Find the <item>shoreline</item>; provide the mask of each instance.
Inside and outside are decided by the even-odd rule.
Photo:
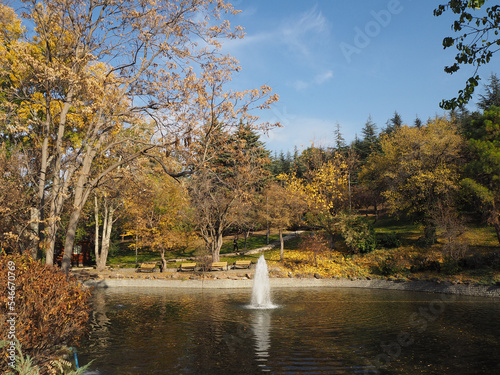
[[[500,298],[500,286],[485,286],[470,284],[454,284],[446,282],[418,281],[393,281],[378,279],[353,280],[340,278],[336,279],[296,278],[270,278],[270,288],[354,288],[395,290],[459,295],[481,297],[487,297]],[[134,278],[108,278],[83,281],[85,287],[106,288],[169,288],[202,289],[226,289],[251,288],[253,284],[253,279],[156,279]]]

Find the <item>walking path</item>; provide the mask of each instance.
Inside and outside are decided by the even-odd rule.
[[[261,253],[270,250],[281,244],[279,240],[273,242],[268,245],[258,248],[250,250],[230,253],[222,254],[220,255],[226,257],[231,257],[245,255],[251,255]],[[288,234],[283,237],[284,242],[285,242],[293,238],[294,238],[304,232],[305,231],[296,231]]]

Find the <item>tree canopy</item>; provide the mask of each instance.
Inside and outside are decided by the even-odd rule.
[[[459,91],[458,96],[441,102],[440,106],[445,109],[453,109],[458,107],[462,107],[470,101],[480,79],[478,72],[480,67],[490,62],[494,54],[500,50],[500,5],[494,5],[490,7],[485,7],[487,0],[451,0],[441,5],[433,11],[435,16],[441,16],[445,11],[450,11],[455,14],[457,18],[453,23],[451,29],[459,35],[445,37],[442,42],[445,49],[455,46],[457,52],[454,63],[444,68],[445,72],[452,74],[456,72],[464,65],[470,65],[474,67],[474,71],[471,77],[466,81],[465,88]]]

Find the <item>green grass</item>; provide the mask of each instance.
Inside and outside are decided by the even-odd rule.
[[[108,257],[108,265],[114,267],[121,267],[126,268],[131,267],[135,267],[135,250],[133,246],[128,246],[132,243],[120,243],[116,248]],[[235,235],[225,236],[223,245],[221,249],[221,261],[227,261],[231,264],[238,260],[249,260],[256,261],[260,255],[254,255],[231,257],[224,257],[224,254],[232,253],[234,248],[233,240]],[[203,242],[200,240],[189,244],[184,248],[171,252],[166,253],[165,256],[167,259],[176,258],[189,258],[194,257],[200,252],[196,250],[203,247]],[[138,249],[137,260],[138,263],[147,262],[161,262],[160,252],[148,249]],[[264,232],[260,232],[252,235],[247,239],[247,250],[253,250],[267,245],[266,236]],[[240,235],[238,239],[238,252],[245,251],[244,244],[244,237]],[[269,238],[271,244],[272,243],[279,240],[279,235],[276,233],[272,233]],[[178,267],[181,263],[171,263],[171,268]]]
[[[488,256],[498,251],[499,247],[494,229],[490,226],[477,224],[467,226],[463,239],[469,246],[464,258],[477,262],[477,266],[471,267],[463,267],[458,260],[449,259],[449,254],[442,250],[446,240],[443,236],[438,238],[438,243],[431,246],[421,246],[418,240],[423,234],[423,229],[421,225],[415,224],[408,220],[382,217],[374,225],[378,237],[394,233],[400,241],[399,246],[392,248],[380,248],[368,254],[349,256],[338,262],[338,266],[335,272],[339,272],[338,267],[345,267],[344,272],[338,274],[349,274],[349,268],[360,270],[359,274],[376,278],[403,279],[422,279],[470,282],[485,285],[494,285],[500,283],[500,266],[496,263],[491,265],[488,261]],[[109,265],[117,267],[135,267],[135,248],[122,244],[109,258]],[[233,246],[234,234],[224,238],[224,242],[221,252],[221,260],[232,264],[238,260],[250,260],[255,264],[261,254],[245,255],[230,257],[223,255],[233,252]],[[272,250],[266,252],[266,259],[275,259],[271,263],[286,269],[287,251],[299,249],[300,237],[285,242],[285,265],[275,260],[279,258],[279,246]],[[199,240],[182,249],[166,254],[166,258],[187,258],[196,256],[203,247],[203,242]],[[248,238],[247,250],[263,247],[267,244],[265,232],[258,232]],[[138,262],[161,261],[159,252],[141,249],[138,252]],[[244,238],[240,235],[238,239],[239,252],[244,251]],[[279,237],[277,233],[271,233],[270,242],[278,241]],[[169,263],[169,268],[175,268],[180,264]],[[380,273],[381,265],[385,265],[386,272]],[[432,264],[440,265],[433,268]]]
[[[251,250],[266,246],[267,244],[266,239],[266,235],[261,234],[257,235],[254,234],[248,237],[247,242],[247,246],[246,250]],[[234,249],[234,245],[233,243],[234,237],[228,236],[222,246],[221,250],[221,254],[233,253]],[[240,236],[237,241],[238,247],[238,251],[245,251],[245,242],[244,237]],[[274,234],[269,236],[270,243],[274,242],[279,240],[279,234]]]

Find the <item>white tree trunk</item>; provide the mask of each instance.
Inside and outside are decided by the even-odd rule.
[[[279,231],[280,245],[280,261],[283,261],[284,259],[284,241],[282,233],[283,233],[283,231],[280,227]]]
[[[95,249],[94,247],[95,253],[96,265],[100,265],[99,246],[99,214],[98,199],[96,194],[94,197],[94,204],[95,224]]]
[[[100,256],[100,261],[98,265],[97,264],[97,269],[100,271],[105,269],[109,252],[111,232],[112,231],[113,219],[115,209],[112,205],[105,202],[103,229],[101,249]]]

